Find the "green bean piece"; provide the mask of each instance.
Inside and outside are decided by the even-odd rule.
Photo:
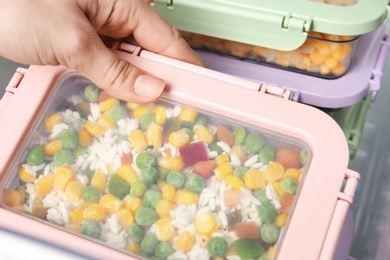
[[[228,248],[228,244],[226,240],[224,238],[220,237],[213,237],[208,241],[207,246],[208,252],[213,256],[217,257],[218,256],[223,256],[227,250]]]
[[[158,179],[159,181],[163,181],[165,182],[167,181],[167,177],[170,171],[167,169],[160,167],[158,167],[158,172],[159,174]]]
[[[84,190],[82,195],[84,200],[89,202],[98,201],[100,197],[100,192],[96,187],[92,186],[86,186]]]
[[[251,154],[254,154],[259,152],[262,147],[264,143],[264,141],[260,136],[253,133],[251,133],[246,137],[244,146],[247,152]]]
[[[214,151],[217,152],[218,155],[220,155],[223,151],[221,147],[215,142],[213,142],[209,144],[208,147],[210,151]]]
[[[147,233],[141,242],[140,245],[142,252],[148,255],[153,255],[158,244],[160,242],[153,233]]]
[[[127,195],[130,193],[130,185],[127,181],[117,174],[113,174],[110,178],[108,184],[108,192],[121,199],[122,199]]]
[[[73,164],[75,159],[73,154],[71,150],[67,149],[62,149],[53,155],[53,162],[56,166],[60,166],[66,164],[66,163],[71,164]]]
[[[270,202],[264,202],[266,203],[262,203],[258,208],[258,211],[260,218],[263,223],[269,222],[273,222],[277,215],[277,210],[274,205]]]
[[[205,126],[207,123],[207,119],[206,117],[202,115],[198,115],[195,119],[193,123],[190,126],[191,129],[193,129],[195,125],[200,125]]]
[[[275,161],[276,151],[276,149],[272,147],[268,146],[266,146],[262,148],[259,153],[259,161],[264,164],[269,164],[270,162]]]
[[[277,242],[279,238],[280,232],[279,228],[274,224],[272,223],[265,223],[261,226],[260,235],[263,241],[267,243],[272,244]]]
[[[154,208],[155,208],[158,203],[162,198],[162,194],[160,191],[152,189],[148,189],[144,194],[143,199],[142,197],[143,204],[144,206],[148,206]]]
[[[265,190],[260,189],[253,191],[253,196],[257,199],[262,203],[269,203],[270,201],[267,196]]]
[[[128,137],[128,135],[126,134],[120,134],[117,136],[116,143],[121,143],[123,141],[129,142]]]
[[[185,184],[185,188],[190,191],[192,192],[199,193],[206,187],[206,183],[205,179],[201,176],[197,174],[193,173],[192,173],[188,175]]]
[[[141,242],[144,237],[144,231],[143,227],[139,225],[136,223],[132,223],[128,228],[127,232],[129,239],[135,242]]]
[[[136,223],[142,226],[150,226],[157,221],[158,216],[155,210],[151,207],[145,206],[141,206],[137,211],[135,215],[135,219]]]
[[[84,97],[87,101],[92,102],[97,102],[98,100],[99,89],[96,85],[92,84],[89,84],[84,90]]]
[[[139,124],[143,129],[147,129],[152,122],[154,122],[155,118],[155,114],[153,113],[146,113],[146,114],[142,116],[139,120]]]
[[[75,149],[78,143],[78,137],[76,133],[72,130],[65,130],[60,136],[60,140],[63,147],[63,148],[68,149]]]
[[[243,260],[249,260],[256,259],[262,255],[265,252],[263,247],[262,246],[259,241],[252,239],[239,239],[235,241],[234,241],[232,246],[236,254]]]
[[[157,165],[157,161],[156,157],[151,154],[147,152],[141,152],[136,156],[136,160],[135,160],[137,168],[141,169],[149,167],[156,166]]]
[[[146,184],[150,184],[156,181],[159,175],[157,168],[153,167],[148,167],[146,168],[142,168],[141,171],[141,178]]]
[[[109,109],[108,115],[111,120],[116,123],[120,120],[129,116],[129,114],[128,110],[124,107],[120,105],[116,105],[118,106],[114,106],[110,111]]]
[[[233,134],[234,142],[236,145],[240,145],[244,144],[246,136],[246,130],[244,128],[240,127],[236,127],[233,131]]]
[[[296,193],[298,187],[298,183],[297,180],[292,177],[284,177],[280,183],[280,186],[281,190],[288,194],[290,194],[292,195]]]
[[[77,131],[84,127],[84,126],[87,121],[85,118],[80,118],[82,117],[75,119],[73,122],[73,126],[75,129]]]
[[[181,189],[184,185],[186,181],[186,177],[182,172],[178,171],[170,171],[167,177],[167,182],[171,184],[177,189]]]
[[[166,260],[168,257],[169,256],[175,252],[175,251],[172,246],[171,242],[166,241],[162,241],[164,242],[160,242],[156,247],[155,252],[156,257],[161,260]]]
[[[243,181],[244,179],[245,174],[248,170],[248,168],[244,166],[241,165],[239,166],[235,168],[234,167],[233,174],[234,175],[240,177]]]
[[[146,192],[147,188],[147,184],[144,182],[140,180],[139,180],[135,182],[131,185],[130,192],[130,194],[134,196],[140,197]]]
[[[44,162],[46,156],[42,148],[38,146],[36,146],[29,150],[29,151],[27,155],[27,163],[31,165],[38,165]]]
[[[304,165],[307,163],[308,157],[308,151],[306,149],[302,149],[300,152],[300,160],[303,166]]]
[[[102,234],[102,229],[101,225],[97,222],[93,220],[84,220],[81,225],[80,232],[88,236],[90,236],[96,238],[100,238],[101,232]]]
[[[76,157],[80,156],[87,153],[88,151],[88,146],[85,146],[77,145],[73,152]]]

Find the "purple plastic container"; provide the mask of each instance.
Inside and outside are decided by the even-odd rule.
[[[211,69],[251,80],[270,83],[276,85],[281,86],[293,92],[291,99],[295,101],[319,107],[328,108],[337,108],[346,107],[355,104],[363,99],[368,93],[372,93],[371,101],[374,101],[377,93],[380,89],[383,72],[390,45],[390,38],[388,33],[384,24],[374,31],[364,35],[360,39],[357,47],[356,52],[349,70],[345,75],[337,79],[325,79],[313,76],[296,73],[255,63],[205,51],[196,51],[206,64]]]

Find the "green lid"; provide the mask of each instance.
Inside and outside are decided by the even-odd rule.
[[[275,49],[290,51],[296,49],[304,43],[310,31],[345,36],[355,36],[364,34],[373,30],[380,26],[388,15],[389,6],[389,0],[358,0],[355,4],[348,6],[339,6],[306,0],[153,0],[152,7],[179,30],[260,46]]]

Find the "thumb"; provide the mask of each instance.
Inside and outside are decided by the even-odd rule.
[[[127,61],[119,58],[109,49],[103,43],[98,36],[95,37],[99,38],[93,41],[89,38],[87,47],[80,52],[82,55],[78,55],[72,58],[74,66],[69,66],[74,68],[94,82],[98,86],[103,89],[109,94],[125,101],[140,103],[149,103],[157,99],[162,93],[166,83],[161,79],[155,77],[131,64]]]

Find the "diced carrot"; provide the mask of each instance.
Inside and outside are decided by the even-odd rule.
[[[107,100],[110,98],[112,98],[112,96],[105,91],[101,91],[98,96],[98,101],[99,103]]]
[[[222,125],[218,125],[217,130],[217,137],[220,141],[224,142],[230,146],[232,146],[234,143],[234,139],[233,134],[227,127]]]
[[[259,230],[255,222],[246,222],[244,223],[236,223],[235,226],[235,230],[236,234],[239,238],[254,239],[258,239],[259,237]]]
[[[281,212],[288,214],[289,212],[294,199],[294,195],[290,195],[286,194],[288,195],[284,195],[279,198],[279,201],[281,205]]]
[[[226,206],[230,207],[234,207],[238,205],[241,200],[242,194],[240,190],[225,190],[224,195],[224,202]]]
[[[295,168],[299,168],[301,165],[300,156],[300,152],[298,149],[294,148],[279,147],[276,154],[276,161],[282,164],[283,164],[284,167],[288,168],[292,167]]]
[[[123,164],[127,164],[130,165],[133,161],[132,154],[124,154],[126,153],[122,154],[121,159],[121,160]]]
[[[195,164],[193,168],[193,172],[201,176],[206,179],[212,176],[213,174],[214,169],[217,167],[217,162],[216,164],[215,160],[208,160],[204,161],[199,161]]]

